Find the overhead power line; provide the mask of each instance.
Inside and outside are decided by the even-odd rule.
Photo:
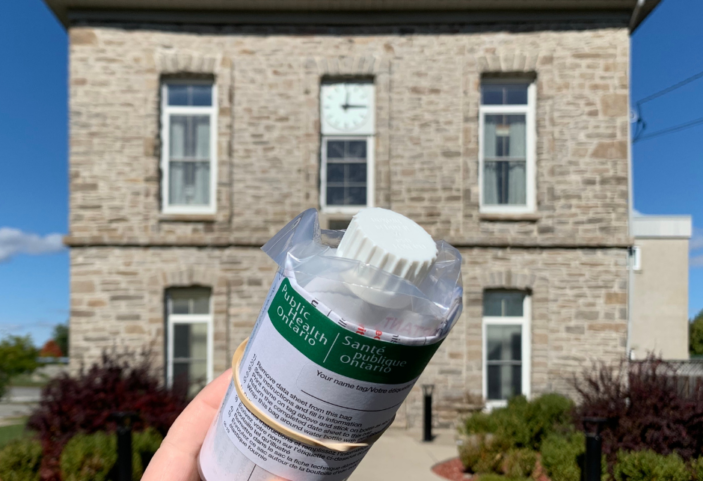
[[[643,135],[647,127],[642,110],[642,104],[660,97],[676,90],[696,80],[703,78],[703,70],[679,82],[643,98],[636,102],[637,118],[633,139],[633,143],[643,140],[673,132],[685,129],[702,123],[703,119],[698,119],[665,129],[653,132],[651,134]]]
[[[675,90],[703,77],[703,71],[700,72],[677,83],[671,86],[661,90],[639,100],[636,104],[638,106]]]
[[[657,131],[651,133],[646,135],[638,135],[633,139],[633,143],[670,133],[686,129],[703,123],[703,117],[675,126]]]

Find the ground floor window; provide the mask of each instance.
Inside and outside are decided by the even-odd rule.
[[[485,290],[483,301],[483,344],[484,359],[483,388],[484,396],[488,403],[494,405],[504,404],[511,397],[522,394],[529,395],[530,387],[530,324],[529,320],[530,304],[530,297],[527,292],[504,290]]]
[[[173,288],[168,290],[166,295],[167,311],[167,337],[166,341],[167,363],[166,375],[168,386],[187,391],[189,396],[193,396],[206,384],[212,380],[213,344],[213,336],[211,300],[211,292],[209,288]]]

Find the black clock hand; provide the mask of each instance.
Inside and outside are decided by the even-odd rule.
[[[357,105],[349,104],[345,104],[342,106],[346,111],[346,109],[351,108],[367,108],[367,106],[365,105]]]
[[[342,106],[345,111],[348,107],[349,99],[349,93],[347,89],[346,91],[345,102],[343,106]]]

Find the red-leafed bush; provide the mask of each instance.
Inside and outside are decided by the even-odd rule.
[[[39,353],[40,357],[61,357],[64,355],[61,349],[57,343],[53,340],[48,340],[41,349]]]
[[[618,451],[637,451],[650,450],[663,455],[676,453],[685,460],[703,455],[703,386],[699,382],[683,391],[678,381],[676,365],[651,356],[644,361],[628,363],[624,361],[615,366],[600,364],[587,371],[579,378],[573,380],[573,386],[581,398],[575,412],[577,424],[582,424],[583,417],[607,418],[602,430],[603,450],[610,464],[614,463]],[[594,426],[584,426],[589,430]]]
[[[28,428],[36,432],[41,440],[44,453],[41,474],[42,481],[59,481],[59,457],[63,447],[74,434],[81,433],[93,433],[99,431],[112,431],[116,428],[110,414],[119,411],[133,411],[140,417],[134,423],[134,431],[140,431],[148,427],[153,427],[164,435],[186,404],[185,397],[165,388],[150,366],[150,356],[143,354],[137,356],[133,353],[119,354],[112,352],[103,354],[101,361],[86,369],[82,369],[77,376],[61,375],[51,380],[42,391],[40,404],[28,420]]]

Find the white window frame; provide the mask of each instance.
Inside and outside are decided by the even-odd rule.
[[[632,270],[637,272],[641,270],[641,265],[642,253],[641,246],[633,246],[631,250],[630,257],[630,261],[632,268]]]
[[[522,352],[522,371],[521,375],[522,387],[522,394],[529,398],[531,395],[531,296],[529,292],[524,292],[525,296],[523,302],[523,317],[513,316],[507,317],[485,316],[482,317],[482,344],[483,378],[482,387],[483,397],[486,402],[486,408],[489,410],[494,408],[505,407],[507,404],[507,400],[488,400],[488,365],[487,326],[519,326],[522,330],[521,336],[522,340],[521,348]]]
[[[535,199],[535,175],[536,135],[535,117],[536,105],[536,87],[534,81],[515,79],[497,79],[482,80],[481,85],[492,84],[506,84],[510,83],[525,84],[529,82],[527,90],[527,105],[483,105],[481,96],[479,108],[479,173],[478,177],[480,208],[480,213],[515,214],[534,213],[536,204]],[[491,114],[524,114],[526,119],[526,205],[485,205],[483,196],[484,184],[484,130],[485,116]]]
[[[373,135],[321,135],[321,161],[320,184],[320,201],[321,209],[324,213],[335,214],[355,214],[361,209],[369,207],[374,207],[375,187],[374,149],[375,145],[375,139]],[[328,206],[326,202],[327,178],[327,140],[366,140],[367,164],[367,201],[366,205],[341,206],[335,205]]]
[[[161,85],[161,172],[162,212],[166,214],[215,214],[217,206],[217,85],[211,81],[187,79],[165,80]],[[208,205],[191,206],[187,205],[169,205],[170,153],[170,115],[180,115],[208,115],[210,119],[210,201]],[[211,85],[212,89],[212,105],[207,107],[199,106],[168,106],[168,85],[189,84]]]
[[[207,353],[206,370],[207,384],[213,380],[214,341],[213,324],[213,310],[212,293],[211,291],[209,302],[209,310],[211,314],[170,314],[171,308],[171,298],[167,295],[167,307],[166,311],[167,319],[167,362],[166,377],[168,388],[172,387],[173,383],[174,336],[174,324],[207,324],[207,336],[206,343]]]

